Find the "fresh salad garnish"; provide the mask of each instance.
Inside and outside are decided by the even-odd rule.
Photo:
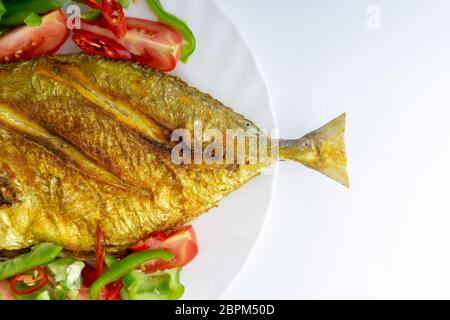
[[[124,11],[129,5],[129,0],[73,0],[91,9],[81,15],[81,28],[73,30],[73,40],[80,49],[90,54],[94,54],[120,60],[131,60],[164,72],[174,70],[179,60],[185,63],[195,50],[196,46],[196,41],[193,33],[185,22],[164,9],[160,0],[147,0],[148,5],[158,18],[158,22],[142,19],[126,17]],[[67,27],[67,19],[59,9],[73,1],[67,0],[0,0],[0,63],[54,54],[66,41],[71,31]]]
[[[135,252],[152,249],[162,249],[170,251],[176,256],[171,261],[157,260],[150,261],[144,264],[141,268],[142,271],[149,273],[159,270],[163,270],[181,267],[188,264],[194,259],[198,252],[197,240],[195,232],[192,226],[186,226],[168,235],[161,232],[152,233],[139,242],[139,243],[131,248]]]
[[[166,261],[170,261],[174,256],[173,254],[167,251],[157,250],[149,250],[141,252],[132,254],[126,257],[122,260],[114,264],[104,273],[95,281],[89,289],[89,292],[91,299],[100,299],[102,288],[111,283],[119,280],[130,272],[138,268],[143,264],[151,260],[158,259],[162,259]]]
[[[62,247],[49,243],[43,243],[33,248],[30,252],[0,263],[0,299],[11,300],[85,300],[90,299],[113,300],[173,300],[181,298],[185,289],[180,280],[181,268],[191,262],[198,252],[197,240],[193,226],[187,226],[168,234],[160,232],[152,233],[145,237],[131,248],[134,252],[120,260],[106,254],[104,246],[105,236],[99,223],[97,232],[96,260],[84,262],[68,256],[64,256]]]
[[[82,262],[65,255],[62,247],[49,243],[39,244],[26,253],[9,260],[0,262],[0,299],[37,300],[69,300],[101,299],[105,300],[138,299],[178,299],[184,294],[184,287],[180,282],[180,273],[182,268],[194,259],[198,252],[197,241],[193,228],[188,226],[171,233],[151,233],[131,248],[131,254],[120,260],[106,254],[105,244],[106,238],[99,223],[96,231],[97,241],[95,261]],[[196,43],[194,35],[185,22],[165,10],[159,0],[147,2],[159,21],[126,17],[124,11],[129,5],[129,0],[74,0],[89,9],[82,14],[80,28],[73,30],[73,41],[82,50],[90,54],[101,55],[111,59],[130,60],[163,71],[172,71],[180,60],[186,62],[195,49]],[[67,19],[61,8],[71,3],[71,0],[0,0],[0,63],[7,63],[13,61],[54,54],[66,41],[71,33],[67,25]]]
[[[99,54],[105,56],[112,54],[120,60],[129,55],[133,61],[139,62],[144,65],[163,71],[171,71],[176,67],[181,51],[183,39],[181,34],[167,25],[156,22],[135,18],[126,18],[127,32],[124,37],[120,38],[116,37],[111,30],[103,27],[94,21],[81,21],[81,31],[75,31],[74,40],[80,48],[89,53],[102,50],[98,45],[93,47],[87,42],[80,42],[77,35],[81,32],[89,32],[90,39],[108,39],[108,41],[104,41],[107,47],[112,49],[110,53],[106,52]]]

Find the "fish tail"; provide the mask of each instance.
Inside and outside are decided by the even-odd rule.
[[[323,174],[349,188],[349,180],[347,170],[347,157],[346,157],[344,136],[345,130],[346,115],[345,113],[316,130],[299,139],[287,140],[280,140],[279,151],[279,156],[280,160],[290,160],[298,162]]]

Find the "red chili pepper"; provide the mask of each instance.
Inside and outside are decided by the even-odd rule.
[[[32,270],[31,269],[31,274],[25,274],[27,273],[15,275],[11,281],[10,286],[14,293],[20,295],[29,294],[34,292],[40,289],[48,283],[48,274],[42,267],[38,267]],[[27,287],[25,286],[31,287],[28,289],[19,289],[15,286],[19,283],[23,284],[21,285]]]
[[[101,0],[100,4],[97,0],[85,0],[85,4],[89,6],[94,9],[101,10],[104,27],[110,29],[118,38],[122,37],[126,34],[127,30],[126,22],[124,13],[121,5],[115,0]]]
[[[87,265],[83,268],[82,272],[83,282],[83,286],[89,288],[95,281],[99,277],[103,274],[105,267],[105,261],[106,252],[103,248],[103,243],[104,237],[100,223],[97,224],[96,235],[97,240],[96,247],[96,264],[95,269]],[[115,283],[111,283],[104,287],[102,291],[101,298],[103,300],[122,300],[120,294],[120,290],[124,287],[121,279]]]
[[[105,27],[111,30],[116,36],[120,38],[126,35],[127,29],[124,12],[121,5],[115,0],[102,0],[102,18],[105,23]]]
[[[99,55],[114,59],[123,60],[131,60],[131,54],[122,46],[113,40],[87,31],[79,30],[74,30],[73,40],[78,47],[87,53]]]
[[[103,273],[104,267],[104,262],[106,254],[105,250],[102,248],[103,236],[103,235],[100,223],[97,223],[96,238],[97,236],[96,255],[96,269],[95,267],[96,274],[96,278],[97,278]]]

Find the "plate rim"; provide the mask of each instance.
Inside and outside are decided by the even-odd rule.
[[[275,161],[272,168],[273,182],[271,186],[270,198],[262,220],[262,224],[259,230],[256,238],[252,245],[248,255],[238,270],[233,276],[231,280],[228,284],[217,297],[216,300],[221,300],[231,289],[237,282],[249,264],[251,259],[259,245],[266,230],[269,218],[272,212],[274,193],[278,180],[279,161]],[[256,71],[261,80],[264,87],[264,91],[266,92],[270,109],[270,113],[273,120],[273,129],[278,133],[278,124],[271,94],[265,75],[252,50],[247,39],[239,30],[236,24],[226,12],[217,4],[216,0],[209,0],[218,11],[228,22],[242,42],[246,48],[256,69]]]

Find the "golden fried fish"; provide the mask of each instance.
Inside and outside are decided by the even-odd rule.
[[[230,129],[248,131],[259,137],[261,130],[253,123],[209,96],[188,85],[176,77],[127,62],[114,61],[84,54],[72,54],[37,59],[0,66],[0,249],[4,252],[25,249],[42,242],[51,242],[61,245],[72,254],[95,251],[96,225],[100,223],[106,236],[106,247],[110,253],[121,252],[152,231],[168,231],[187,223],[218,204],[220,200],[262,172],[273,160],[294,160],[318,171],[343,184],[348,185],[344,140],[345,114],[299,140],[279,140],[279,157],[268,156],[257,162],[248,161],[248,151],[243,162],[209,164],[174,163],[172,150],[179,144],[171,138],[174,131],[181,129],[194,135],[196,122],[202,123],[203,130],[213,129],[225,134]],[[189,149],[195,159],[196,149]],[[206,145],[202,141],[200,153]],[[273,146],[269,154],[275,154]]]

